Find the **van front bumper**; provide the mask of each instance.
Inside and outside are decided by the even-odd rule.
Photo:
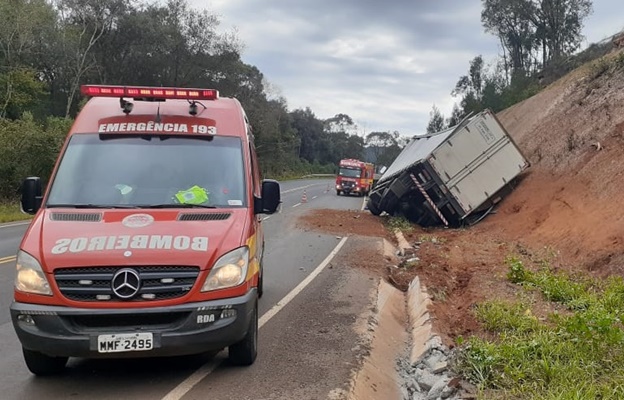
[[[171,356],[195,354],[222,349],[242,340],[251,325],[251,318],[257,302],[257,290],[254,288],[245,295],[240,297],[172,306],[151,308],[111,309],[93,309],[50,306],[13,302],[10,308],[12,321],[19,340],[24,348],[51,356],[64,356],[88,358],[117,358]],[[138,333],[151,334],[153,349],[143,350],[111,352],[111,347],[106,348],[102,343],[103,335],[120,335]]]

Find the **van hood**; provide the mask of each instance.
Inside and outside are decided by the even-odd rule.
[[[205,210],[104,210],[44,209],[30,229],[40,229],[39,235],[28,235],[41,238],[39,252],[43,267],[50,273],[58,268],[88,266],[172,265],[181,266],[196,266],[206,270],[223,254],[242,245],[242,234],[245,230],[245,225],[247,209]],[[24,247],[27,252],[29,247],[26,242]]]

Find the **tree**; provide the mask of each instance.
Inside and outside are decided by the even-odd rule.
[[[541,68],[545,68],[550,64],[558,61],[562,58],[571,54],[579,47],[582,37],[581,32],[584,19],[592,13],[592,0],[482,0],[484,5],[481,18],[486,31],[492,33],[498,37],[503,48],[505,61],[505,69],[508,81],[518,76],[520,79],[538,68],[538,61],[541,57]],[[510,59],[508,64],[507,55]]]
[[[39,44],[50,44],[46,30],[55,25],[56,15],[50,5],[45,0],[0,0],[0,13],[2,20],[0,27],[0,118],[18,118],[25,111],[34,109],[42,100],[45,93],[45,84],[39,79],[37,66],[41,55],[37,51]]]
[[[70,116],[75,96],[82,81],[83,74],[97,66],[96,61],[92,54],[95,45],[113,26],[125,9],[126,5],[126,0],[60,0],[57,5],[62,21],[65,50],[64,54],[68,63],[65,66],[68,79],[66,108],[65,113],[66,117]]]
[[[326,119],[324,122],[326,129],[330,132],[342,132],[350,134],[357,134],[357,125],[353,122],[352,118],[348,115],[340,113],[331,118]]]
[[[428,134],[440,132],[446,128],[445,120],[444,117],[438,108],[434,104],[430,113],[430,119],[427,126],[426,131]]]
[[[399,132],[396,131],[392,132],[371,132],[366,137],[366,143],[373,155],[375,164],[389,166],[400,152],[401,148],[399,144],[401,140]]]
[[[361,159],[364,151],[364,141],[362,137],[357,136],[357,126],[353,121],[351,117],[345,114],[340,113],[331,118],[323,120],[325,133],[324,137],[328,140],[329,145],[328,148],[329,162],[336,165],[341,159],[350,158]]]
[[[290,113],[292,120],[292,126],[299,140],[300,145],[298,151],[298,157],[306,160],[311,163],[318,159],[319,146],[320,140],[323,134],[323,122],[317,118],[310,108],[296,110]]]
[[[477,56],[469,62],[469,74],[467,75],[461,76],[456,84],[455,89],[450,93],[454,96],[460,95],[473,94],[475,98],[479,99],[481,97],[486,73],[482,56]]]
[[[509,55],[510,61],[506,65],[506,70],[511,77],[515,74],[525,75],[530,68],[531,62],[531,55],[537,44],[536,37],[536,28],[532,23],[528,15],[532,8],[529,0],[483,0],[483,7],[481,19],[486,31],[492,33],[498,37],[505,54],[505,59]]]
[[[474,93],[475,97],[480,98],[483,87],[483,83],[485,78],[484,63],[482,55],[477,56],[469,62],[469,74],[467,75],[461,76],[457,83],[455,88],[452,92],[453,97],[460,94]]]
[[[0,118],[18,119],[25,111],[29,111],[38,108],[38,104],[44,97],[46,93],[44,83],[37,79],[35,71],[28,68],[15,68],[4,74],[0,74]]]
[[[565,56],[573,53],[579,46],[583,37],[581,33],[584,19],[590,15],[592,11],[592,4],[591,0],[530,0],[532,12],[527,14],[536,29],[538,39],[541,43],[542,53],[542,65],[545,66],[552,62],[556,62]]]
[[[465,115],[462,109],[455,102],[452,109],[451,116],[447,119],[446,124],[449,127],[453,127],[459,124],[461,121],[465,116]]]
[[[482,56],[479,55],[469,62],[469,74],[460,77],[454,89],[451,93],[452,96],[462,96],[460,103],[461,103],[461,115],[467,115],[474,112],[478,112],[483,109],[482,98],[484,83],[487,78]]]

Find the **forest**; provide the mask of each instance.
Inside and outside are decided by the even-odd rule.
[[[334,117],[320,120],[309,107],[289,111],[287,99],[274,93],[263,74],[256,66],[245,63],[240,56],[245,46],[234,32],[221,32],[219,18],[207,11],[192,8],[186,0],[169,0],[158,4],[137,0],[0,0],[0,201],[11,201],[17,198],[21,181],[25,176],[38,175],[45,180],[50,173],[68,129],[85,100],[80,94],[80,84],[95,84],[198,87],[219,89],[221,96],[236,97],[244,107],[252,124],[263,175],[270,178],[281,179],[315,173],[334,173],[338,161],[343,158],[358,158],[388,166],[410,139],[397,131],[371,132],[363,136],[357,134],[358,128],[350,116],[337,110]],[[434,132],[454,124],[472,112],[487,108],[498,111],[535,93],[544,83],[545,70],[550,75],[562,70],[580,44],[582,21],[591,11],[590,0],[483,0],[482,24],[486,31],[498,37],[503,54],[494,66],[486,66],[482,57],[477,55],[470,63],[468,74],[460,77],[452,93],[458,100],[451,116],[445,119],[434,105],[427,131]]]

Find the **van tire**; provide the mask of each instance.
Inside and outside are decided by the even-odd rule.
[[[244,338],[239,342],[228,347],[228,354],[231,364],[238,366],[248,366],[253,364],[257,356],[258,326],[258,307],[256,302],[254,306],[250,323],[248,330]]]
[[[69,357],[52,357],[39,352],[22,348],[25,362],[29,370],[34,374],[40,376],[45,376],[59,374],[64,371],[68,358]]]

